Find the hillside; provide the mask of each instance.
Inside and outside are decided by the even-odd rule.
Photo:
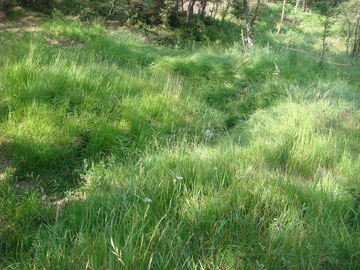
[[[322,17],[315,13],[298,12],[298,24],[284,23],[281,33],[276,35],[277,25],[281,12],[281,4],[264,4],[254,27],[254,48],[242,46],[240,27],[232,21],[215,21],[203,30],[211,38],[206,42],[199,43],[180,40],[178,32],[170,33],[160,28],[143,31],[117,25],[107,26],[100,21],[86,22],[56,13],[52,17],[21,9],[0,24],[0,268],[7,269],[360,269],[360,185],[360,59],[345,56],[345,39],[337,34],[342,24],[334,23],[327,38],[330,45],[323,62],[319,61],[322,49]]]

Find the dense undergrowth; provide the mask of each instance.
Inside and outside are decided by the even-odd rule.
[[[350,65],[347,69],[315,60],[321,49],[319,36],[322,31],[316,14],[299,14],[300,25],[285,25],[279,37],[275,38],[275,23],[281,10],[278,5],[263,6],[254,39],[259,43],[251,50],[242,47],[240,36],[235,44],[236,37],[216,37],[206,45],[165,47],[147,43],[143,36],[132,33],[123,28],[108,30],[99,23],[83,24],[74,19],[60,17],[46,20],[29,31],[12,30],[0,32],[0,267],[7,269],[318,269],[356,269],[360,267],[359,203],[360,147],[360,108],[359,67]],[[334,35],[329,37],[331,45],[326,60],[351,64],[344,54],[343,42]],[[288,50],[285,46],[308,52]],[[360,64],[355,58],[351,63]]]

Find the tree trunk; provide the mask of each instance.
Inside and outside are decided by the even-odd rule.
[[[214,16],[215,19],[218,11],[218,2],[216,2]]]
[[[242,27],[241,30],[241,34],[243,47],[245,47],[245,41]]]
[[[257,3],[254,13],[254,14],[251,20],[251,26],[253,26],[257,18],[260,8],[261,4],[261,0],[258,0]]]
[[[329,15],[327,15],[326,18],[324,26],[322,41],[322,47],[321,62],[323,62],[325,58],[325,51],[327,46],[326,45],[326,40],[329,24]]]
[[[359,27],[360,21],[360,6],[359,8],[357,18],[355,30],[354,42],[352,51],[352,55],[353,57],[357,55],[359,53],[360,47],[359,49],[360,43],[360,31]]]
[[[253,47],[252,31],[252,27],[249,14],[249,9],[247,0],[243,0],[244,10],[246,20],[247,32],[247,37],[250,49],[251,48]]]
[[[300,0],[297,0],[296,3],[294,14],[293,20],[292,24],[295,24],[296,18],[298,7]]]
[[[201,11],[200,16],[201,20],[205,15],[205,12],[207,4],[207,0],[202,0],[201,5]]]
[[[114,12],[114,10],[116,6],[117,0],[112,0],[112,5],[106,18],[107,20]]]
[[[280,22],[278,30],[276,34],[276,35],[280,35],[278,34],[280,33],[283,22],[284,21],[285,13],[286,0],[283,0],[283,2],[282,13]]]
[[[346,20],[347,24],[347,29],[348,27],[347,34],[347,35],[345,39],[346,41],[346,54],[349,55],[350,40],[351,38],[353,27],[355,26],[357,19],[357,17],[354,18],[352,22],[351,21],[349,17],[349,15],[343,5],[342,4],[342,8],[343,14]],[[360,5],[359,8],[360,10]]]
[[[193,14],[193,10],[196,0],[189,0],[189,3],[187,13],[187,22],[189,22],[190,18]]]
[[[303,0],[302,8],[305,13],[307,9],[307,0]]]
[[[224,21],[230,7],[231,3],[232,2],[228,1],[227,2],[225,5],[225,0],[224,0],[224,4],[225,10],[223,12],[222,17],[222,21],[221,19],[222,23]]]

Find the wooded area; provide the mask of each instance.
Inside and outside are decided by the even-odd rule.
[[[55,10],[60,10],[63,14],[80,16],[81,20],[87,20],[97,18],[103,18],[107,20],[117,20],[130,25],[142,24],[155,25],[162,25],[173,28],[190,28],[197,33],[197,22],[201,21],[207,23],[206,18],[207,16],[215,18],[221,13],[222,22],[229,14],[240,20],[246,21],[247,40],[250,47],[253,47],[252,34],[253,29],[261,4],[261,0],[257,0],[250,3],[250,9],[248,0],[203,0],[199,1],[193,0],[188,1],[180,0],[158,0],[154,1],[134,0],[89,0],[85,1],[55,0],[1,0],[0,4],[7,13],[15,6],[18,5],[50,14]],[[283,5],[282,14],[280,19],[277,33],[281,32],[281,27],[285,18],[295,24],[297,11],[300,4],[304,12],[319,12],[326,17],[323,25],[324,29],[323,39],[325,47],[326,34],[331,20],[345,20],[347,27],[343,31],[346,36],[347,48],[348,53],[354,56],[359,55],[360,45],[360,5],[358,0],[348,0],[344,1],[332,0],[300,0],[288,1],[284,0]],[[292,19],[285,16],[285,10],[286,4],[294,6],[294,15]],[[195,34],[195,39],[199,36]]]

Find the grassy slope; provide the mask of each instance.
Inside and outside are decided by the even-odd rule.
[[[121,30],[109,31],[98,25],[85,26],[75,21],[59,19],[50,20],[30,33],[0,32],[0,266],[10,269],[241,269],[294,269],[313,268],[355,269],[360,267],[359,202],[358,178],[360,174],[360,84],[332,65],[320,65],[306,54],[285,50],[279,46],[291,46],[306,50],[314,55],[319,53],[319,25],[317,17],[311,14],[300,14],[301,26],[286,25],[279,37],[274,36],[275,22],[279,18],[280,6],[264,7],[255,38],[262,44],[250,51],[235,45],[227,49],[214,46],[195,50],[173,49],[142,43],[139,36]],[[70,199],[68,205],[57,211],[50,203],[65,196]],[[339,51],[330,50],[328,54],[335,61],[348,61]],[[359,70],[351,66],[346,72],[359,78]],[[341,39],[331,38],[332,42],[342,49]],[[144,198],[151,198],[152,204],[145,203]]]

